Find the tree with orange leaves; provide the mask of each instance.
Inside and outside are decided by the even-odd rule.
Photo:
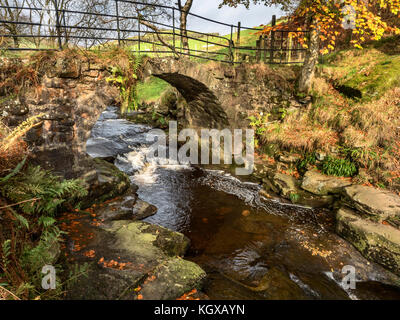
[[[309,92],[317,63],[319,54],[326,54],[334,50],[339,40],[343,39],[346,34],[350,36],[350,43],[355,47],[361,49],[364,42],[371,40],[379,40],[386,34],[400,34],[399,22],[400,14],[400,0],[302,0],[298,1],[294,0],[253,0],[251,1],[255,4],[259,3],[267,5],[280,5],[283,10],[289,12],[289,18],[287,22],[274,27],[265,27],[262,33],[270,33],[273,29],[290,28],[296,27],[300,30],[305,29],[310,30],[309,43],[304,45],[308,50],[301,74],[299,80],[299,92]],[[239,5],[244,5],[249,8],[251,0],[224,0],[220,6],[226,5],[235,7]]]

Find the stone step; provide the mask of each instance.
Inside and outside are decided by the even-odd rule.
[[[343,207],[338,210],[336,217],[337,221],[336,228],[337,233],[355,246],[366,258],[378,263],[395,273],[395,274],[400,275],[400,230],[393,227],[369,220],[363,218],[354,211],[346,207]]]
[[[353,185],[345,188],[345,202],[351,207],[367,215],[372,219],[376,221],[381,222],[389,217],[392,217],[400,215],[400,198],[398,195],[386,190],[383,190],[361,185]]]

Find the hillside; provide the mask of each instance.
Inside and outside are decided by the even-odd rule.
[[[318,72],[313,84],[312,101],[304,109],[286,107],[267,115],[256,115],[253,124],[259,133],[260,152],[274,156],[280,152],[295,154],[300,158],[295,168],[290,172],[294,175],[301,174],[305,167],[315,167],[332,175],[353,177],[361,183],[400,191],[400,151],[399,136],[400,120],[398,110],[400,106],[400,69],[399,40],[387,39],[380,42],[369,44],[364,50],[350,49],[339,51],[324,57],[318,67]],[[318,159],[324,159],[320,165]]]

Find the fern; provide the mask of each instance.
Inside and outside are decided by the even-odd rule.
[[[56,221],[55,219],[51,217],[41,216],[38,220],[38,224],[43,226],[46,229],[50,228],[52,226],[56,223]]]
[[[45,114],[39,114],[39,115],[31,117],[25,121],[16,128],[9,133],[5,138],[0,141],[0,152],[6,152],[15,141],[23,136],[32,128],[37,124],[44,115]]]
[[[21,215],[14,213],[14,216],[17,220],[24,228],[29,229],[29,223],[27,219]]]
[[[25,157],[12,171],[11,173],[6,176],[2,178],[0,178],[0,185],[5,183],[14,176],[19,173],[22,168],[25,164],[27,157]]]
[[[42,214],[48,216],[54,216],[58,210],[64,203],[74,201],[86,195],[87,191],[80,180],[66,180],[62,181],[57,177],[53,175],[48,171],[44,170],[39,167],[35,167],[29,166],[25,172],[14,176],[8,179],[8,183],[1,190],[1,194],[5,197],[16,203],[33,199],[37,199],[34,201],[30,201],[20,204],[19,207],[24,214]]]
[[[9,264],[9,260],[8,257],[10,256],[11,252],[11,240],[7,240],[3,242],[2,247],[2,253],[3,259],[2,263],[4,271],[6,269],[8,264]]]

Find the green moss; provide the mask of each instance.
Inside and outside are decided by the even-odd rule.
[[[381,97],[387,90],[400,84],[400,56],[396,56],[392,57],[388,57],[384,58],[375,65],[370,72],[360,72],[356,73],[352,76],[348,77],[349,79],[343,84],[350,87],[357,88],[361,91],[363,96],[362,100],[367,101]]]
[[[137,98],[139,103],[148,102],[153,102],[159,99],[164,91],[168,90],[167,89],[170,85],[166,82],[165,81],[155,77],[151,77],[148,81],[139,83],[137,86]]]
[[[323,68],[329,68],[338,75],[336,80],[340,86],[344,86],[361,91],[362,95],[361,102],[367,102],[379,98],[388,90],[400,84],[400,56],[399,39],[391,37],[368,45],[363,50],[353,49],[338,51],[323,57],[320,66]]]

